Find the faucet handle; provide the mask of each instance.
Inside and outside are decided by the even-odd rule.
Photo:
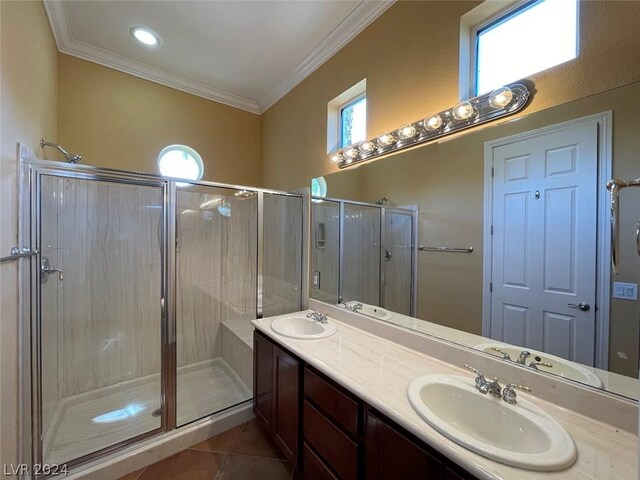
[[[485,377],[483,373],[471,366],[467,364],[464,364],[464,368],[468,369],[476,374],[475,382],[475,386],[478,390],[483,391],[486,387],[487,382]],[[485,393],[487,392],[482,392]]]
[[[496,347],[491,347],[492,350],[502,354],[504,360],[511,360],[510,354]]]
[[[508,403],[513,405],[517,404],[517,395],[514,389],[517,389],[528,392],[531,392],[531,388],[526,386],[517,385],[517,384],[510,383],[505,386],[502,393],[503,400]]]
[[[542,366],[550,368],[554,367],[553,366],[553,364],[547,362],[537,361],[533,361],[528,365],[529,367],[534,369],[535,370],[539,370],[538,367],[538,366]]]

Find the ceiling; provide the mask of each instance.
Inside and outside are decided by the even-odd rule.
[[[245,1],[157,1],[45,0],[45,6],[58,48],[61,52],[100,64],[193,94],[255,113],[262,113],[290,91],[386,10],[394,1],[358,0]],[[157,33],[163,42],[159,48],[149,48],[139,43],[129,33],[130,26],[145,26]]]

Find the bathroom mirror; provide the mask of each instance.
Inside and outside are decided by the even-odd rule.
[[[640,280],[640,258],[636,251],[636,226],[640,217],[640,189],[625,189],[620,198],[620,274],[610,275],[609,196],[605,183],[611,178],[631,179],[640,177],[637,134],[640,129],[640,83],[633,83],[610,91],[481,128],[325,176],[327,197],[315,199],[312,206],[311,297],[344,307],[427,334],[438,336],[533,368],[633,398],[638,396],[639,311],[636,288]],[[388,223],[389,212],[405,212],[407,231]],[[396,298],[410,298],[408,304],[399,305]],[[398,266],[395,260],[410,259]]]

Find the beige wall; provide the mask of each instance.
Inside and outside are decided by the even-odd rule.
[[[0,256],[7,255],[10,248],[17,245],[17,205],[16,144],[21,141],[35,152],[41,136],[52,138],[57,137],[57,52],[41,2],[27,1],[16,2],[0,1],[0,98]],[[18,262],[0,264],[0,432],[0,465],[18,463],[18,295]]]
[[[58,102],[59,143],[69,150],[83,154],[83,163],[113,168],[158,173],[157,156],[163,147],[176,143],[189,145],[199,152],[203,159],[205,169],[204,180],[255,186],[261,185],[260,143],[261,139],[261,121],[260,116],[195,96],[96,64],[59,53]]]
[[[310,178],[336,171],[326,158],[327,130],[327,102],[364,78],[367,79],[368,137],[372,136],[451,106],[458,101],[458,53],[460,16],[474,7],[478,2],[448,1],[423,1],[419,2],[398,2],[333,57],[262,116],[262,151],[264,184],[269,187],[291,189],[307,185]],[[531,77],[536,86],[533,98],[523,115],[640,80],[640,31],[637,27],[637,20],[640,16],[640,1],[585,1],[580,4],[580,54],[576,59]]]

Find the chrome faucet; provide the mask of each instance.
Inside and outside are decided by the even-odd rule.
[[[502,395],[502,388],[499,382],[497,377],[494,377],[493,381],[488,381],[485,377],[483,373],[478,370],[466,364],[463,366],[476,374],[475,383],[475,388],[479,391],[484,394],[490,394],[495,397],[500,398]]]
[[[511,383],[507,384],[503,390],[495,376],[493,381],[487,381],[483,373],[467,364],[463,366],[476,374],[475,383],[475,388],[483,394],[490,394],[496,398],[500,398],[511,405],[515,405],[517,402],[517,397],[515,389],[531,392],[531,388]]]
[[[342,302],[344,303],[339,303],[338,305],[347,310],[354,312],[356,312],[363,309],[363,304],[361,303],[357,303],[352,306],[347,305],[349,304]]]
[[[306,317],[314,320],[322,324],[326,324],[328,322],[328,318],[326,314],[323,313],[313,309],[310,313],[306,315]]]
[[[526,359],[531,355],[529,351],[523,350],[525,351],[522,351],[516,360],[516,363],[524,365],[526,365]]]
[[[502,392],[502,397],[504,401],[512,405],[517,404],[517,395],[514,389],[519,389],[524,391],[531,392],[531,388],[510,383],[506,385]]]

